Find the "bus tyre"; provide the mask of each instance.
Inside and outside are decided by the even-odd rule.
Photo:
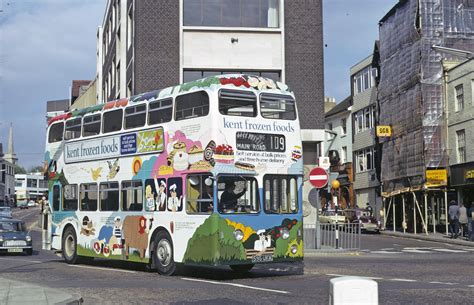
[[[62,238],[62,254],[65,260],[68,264],[74,264],[76,263],[78,259],[77,250],[77,239],[75,231],[72,227],[68,227],[65,231]]]
[[[254,266],[254,264],[245,264],[243,265],[230,265],[230,267],[234,272],[241,273],[246,273],[250,271]]]
[[[173,257],[173,245],[170,237],[168,233],[164,231],[159,231],[155,237],[154,242],[154,246],[153,257],[155,264],[157,270],[159,274],[164,275],[171,275],[175,272],[176,268],[176,264]]]

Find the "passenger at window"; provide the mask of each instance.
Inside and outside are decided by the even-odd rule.
[[[246,188],[244,188],[242,192],[236,194],[234,191],[235,190],[235,186],[234,182],[229,182],[229,181],[225,183],[225,189],[221,196],[220,201],[220,208],[224,213],[229,212],[233,212],[237,211],[237,207],[238,199],[243,196],[246,192]]]

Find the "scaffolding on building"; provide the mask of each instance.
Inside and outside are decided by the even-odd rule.
[[[384,200],[384,225],[390,220],[389,213],[391,213],[392,229],[410,230],[414,233],[421,232],[436,231],[440,224],[447,230],[447,219],[448,183],[434,186],[428,184],[426,174],[428,170],[441,169],[447,172],[449,163],[447,149],[446,100],[443,79],[442,53],[431,47],[434,45],[470,51],[474,51],[474,8],[472,1],[458,0],[400,0],[380,22],[380,57],[381,73],[378,91],[379,123],[392,126],[392,137],[380,140],[382,152],[381,171],[382,188]],[[450,59],[457,59],[453,54]]]

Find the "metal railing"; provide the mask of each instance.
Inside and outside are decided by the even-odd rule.
[[[361,229],[359,223],[341,223],[336,225],[335,223],[330,224],[326,223],[324,224],[319,224],[318,228],[314,225],[304,225],[304,241],[306,249],[330,249],[353,250],[360,250],[360,244]],[[318,235],[317,228],[320,231]]]

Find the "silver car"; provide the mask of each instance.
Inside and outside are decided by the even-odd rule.
[[[12,216],[11,208],[9,207],[2,207],[4,206],[0,207],[0,218],[11,218]]]

